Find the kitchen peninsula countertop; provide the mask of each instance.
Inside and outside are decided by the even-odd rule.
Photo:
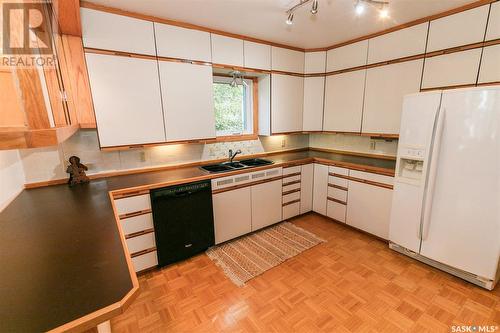
[[[109,196],[109,192],[123,191],[132,188],[151,188],[195,180],[222,177],[229,173],[209,174],[194,166],[117,176],[94,180],[87,184],[70,188],[66,185],[57,185],[25,190],[0,214],[0,264],[2,268],[0,279],[0,331],[47,331],[73,322],[76,327],[83,328],[89,325],[89,314],[96,314],[98,320],[105,321],[120,312],[126,306],[124,299],[132,300],[137,287],[137,281],[129,266]],[[308,163],[313,161],[390,175],[394,175],[395,161],[390,160],[311,150],[273,154],[264,157],[275,162],[275,166],[299,163]],[[97,314],[105,308],[110,311]]]

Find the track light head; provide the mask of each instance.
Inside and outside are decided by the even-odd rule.
[[[287,25],[291,25],[293,24],[293,20],[294,16],[293,13],[290,13],[288,16],[287,21],[286,19],[286,23]]]
[[[381,19],[385,19],[386,18],[389,16],[389,9],[384,5],[379,11],[379,16]]]
[[[313,0],[312,6],[310,11],[312,15],[313,14],[317,14],[318,10],[318,0]]]
[[[357,15],[359,15],[363,14],[364,10],[365,10],[365,6],[363,2],[359,0],[358,0],[355,5],[355,11]]]

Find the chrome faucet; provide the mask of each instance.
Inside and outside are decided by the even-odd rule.
[[[236,155],[240,154],[242,153],[240,149],[238,149],[233,155],[233,150],[231,149],[229,149],[229,153],[228,155],[230,164],[231,163],[232,163]]]

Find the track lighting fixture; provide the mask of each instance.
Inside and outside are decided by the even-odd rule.
[[[311,11],[310,9],[311,14],[316,14],[318,11],[318,0],[313,0],[312,6]]]
[[[293,20],[294,16],[293,13],[290,13],[288,16],[287,21],[286,19],[286,23],[287,25],[291,25],[293,24]]]
[[[287,10],[286,13],[288,16],[286,22],[287,25],[292,25],[293,23],[294,12],[299,8],[311,2],[312,2],[312,5],[310,11],[311,14],[317,14],[318,10],[318,4],[319,0],[299,0],[299,3]]]
[[[389,14],[388,5],[389,4],[387,1],[375,0],[356,0],[355,7],[355,12],[358,16],[362,14],[365,10],[365,4],[371,5],[379,10],[379,17],[382,18],[387,18]]]

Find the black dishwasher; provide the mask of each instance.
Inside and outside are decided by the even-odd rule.
[[[150,192],[152,207],[159,268],[190,257],[205,250],[214,244],[214,230],[211,185],[210,180],[156,189]]]

